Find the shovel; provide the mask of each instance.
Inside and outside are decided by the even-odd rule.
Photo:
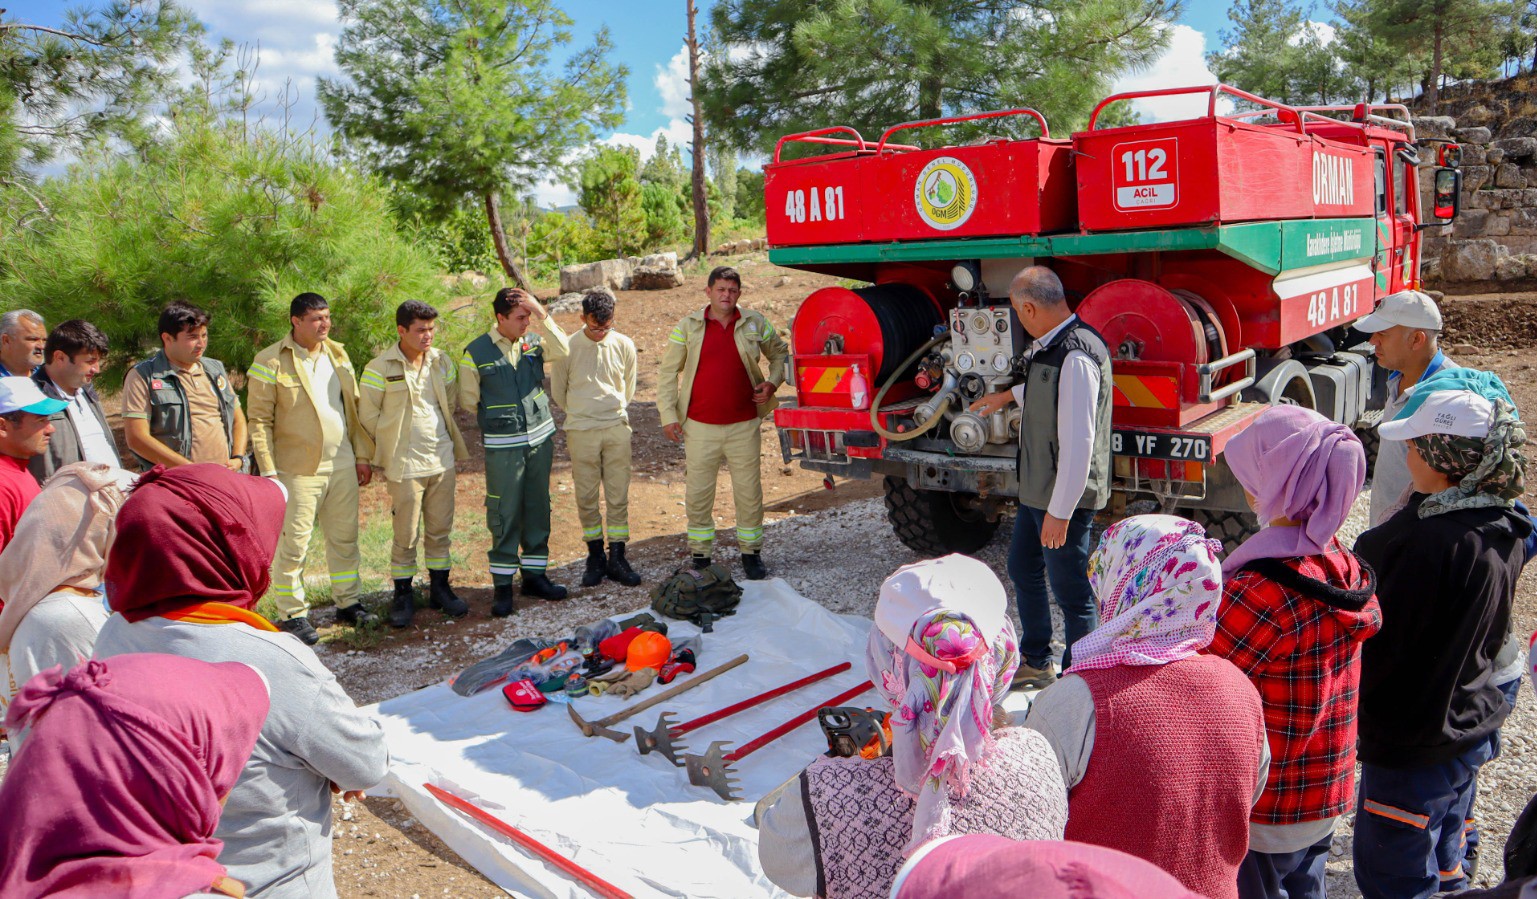
[[[733,764],[815,718],[822,708],[840,705],[872,688],[871,682],[866,681],[798,715],[781,725],[744,744],[741,748],[728,753],[722,751],[729,743],[724,741],[713,742],[705,754],[685,754],[685,764],[692,785],[710,787],[726,800],[741,799],[732,793],[739,780],[730,776]]]
[[[672,714],[665,712],[661,714],[655,727],[649,731],[640,726],[634,727],[637,748],[642,755],[658,751],[676,766],[682,767],[684,763],[678,757],[688,747],[678,739],[684,734],[840,673],[853,667],[845,662],[819,672],[770,690],[757,696],[734,704],[679,725],[671,724]]]

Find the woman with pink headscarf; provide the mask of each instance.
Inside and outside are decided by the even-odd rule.
[[[904,566],[883,583],[865,656],[870,679],[891,709],[891,755],[880,758],[819,758],[786,786],[759,804],[759,857],[768,878],[789,894],[837,899],[887,895],[903,859],[927,840],[952,834],[991,833],[1016,839],[1061,839],[1067,815],[1066,794],[1049,747],[1037,732],[1005,726],[1000,706],[1020,658],[1001,580],[982,562],[959,554]]]
[[[1037,697],[1024,724],[1044,734],[1056,752],[1070,800],[1066,839],[1111,848],[1147,860],[1174,875],[1188,889],[1212,899],[1237,899],[1237,871],[1249,846],[1248,820],[1269,763],[1260,699],[1241,671],[1225,660],[1202,654],[1215,632],[1221,586],[1216,543],[1194,521],[1167,515],[1140,515],[1110,526],[1090,560],[1089,579],[1097,602],[1100,626],[1072,645],[1073,667]]]
[[[18,521],[13,538],[0,553],[0,679],[0,715],[20,687],[38,673],[57,665],[69,668],[90,657],[99,631],[109,618],[99,588],[102,582],[110,527],[135,477],[129,472],[103,464],[81,462],[64,466],[48,479],[38,497]],[[12,733],[13,750],[24,735]]]
[[[231,791],[255,743],[269,707],[267,685],[255,670],[241,663],[212,664],[168,655],[139,654],[86,662],[69,671],[55,667],[26,682],[10,706],[7,727],[31,729],[28,742],[14,757],[0,790],[0,817],[7,835],[0,843],[0,894],[10,899],[56,896],[110,896],[116,899],[180,899],[191,896],[244,896],[244,885],[230,879],[217,859],[222,844],[214,835],[224,797]]]
[[[1224,560],[1225,594],[1210,652],[1234,663],[1252,680],[1262,699],[1273,759],[1264,790],[1250,820],[1250,851],[1240,870],[1241,899],[1323,899],[1325,867],[1335,823],[1352,808],[1362,643],[1382,626],[1373,570],[1336,538],[1365,482],[1366,460],[1362,444],[1350,429],[1301,406],[1276,406],[1261,413],[1253,425],[1228,442],[1224,455],[1264,527]]]

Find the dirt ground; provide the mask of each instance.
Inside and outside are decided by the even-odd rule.
[[[574,625],[646,605],[645,587],[625,589],[609,583],[587,590],[576,586],[585,550],[577,523],[563,436],[558,437],[553,485],[552,577],[574,589],[567,603],[551,604],[520,597],[518,614],[503,620],[489,618],[489,578],[484,566],[483,465],[480,456],[460,467],[454,579],[473,610],[465,620],[451,621],[424,609],[411,629],[354,639],[349,629],[333,626],[331,611],[318,609],[313,617],[326,639],[318,653],[358,703],[375,703],[441,681],[500,648],[516,636],[569,634]],[[877,573],[908,561],[910,554],[883,529],[877,482],[841,482],[828,491],[819,476],[783,464],[773,428],[763,425],[763,479],[770,536],[764,557],[774,574],[784,574],[798,590],[840,612],[857,612],[871,597],[841,598],[878,582]],[[635,340],[641,361],[640,387],[631,411],[635,435],[635,473],[631,490],[631,559],[649,585],[686,561],[682,449],[662,437],[656,407],[656,364],[675,321],[704,302],[702,277],[691,277],[684,287],[669,291],[620,293],[618,326]],[[342,897],[505,896],[389,798],[371,797],[359,803],[335,805],[335,876]],[[1537,294],[1447,297],[1445,347],[1460,363],[1499,372],[1522,408],[1537,408]],[[807,294],[835,279],[775,268],[760,254],[731,259],[745,277],[743,303],[766,313],[778,328],[787,330],[795,308]],[[1484,858],[1495,860],[1510,820],[1537,788],[1537,770],[1527,771],[1518,741],[1516,751],[1492,764],[1479,805],[1494,804]],[[717,558],[735,563],[732,498],[727,488],[717,496]],[[1515,628],[1523,634],[1537,629],[1537,576],[1522,579]],[[363,489],[364,523],[387,521],[388,501],[380,484]],[[1351,896],[1347,854],[1331,863],[1331,892]],[[1516,712],[1524,728],[1537,729],[1530,696]],[[375,598],[381,598],[388,571],[375,565]],[[574,314],[556,317],[568,332],[579,326]],[[1007,535],[1005,528],[986,555],[991,559]]]

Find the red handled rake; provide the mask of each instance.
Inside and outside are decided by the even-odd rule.
[[[848,670],[852,667],[848,661],[772,689],[756,696],[736,703],[682,724],[675,725],[671,723],[673,717],[671,713],[661,713],[655,727],[649,731],[639,726],[633,728],[638,750],[643,755],[658,751],[676,766],[681,767],[685,764],[678,758],[688,747],[678,738],[687,733]]]
[[[729,742],[715,741],[704,754],[685,754],[685,763],[691,784],[710,787],[726,800],[741,799],[732,793],[739,780],[730,776],[731,766],[766,745],[780,738],[815,718],[822,708],[840,705],[872,688],[871,682],[865,682],[821,703],[728,753],[722,752]]]

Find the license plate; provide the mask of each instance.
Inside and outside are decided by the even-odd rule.
[[[1212,457],[1212,447],[1210,435],[1187,435],[1153,432],[1125,431],[1113,431],[1111,446],[1113,454],[1118,455],[1174,461],[1210,462]]]

